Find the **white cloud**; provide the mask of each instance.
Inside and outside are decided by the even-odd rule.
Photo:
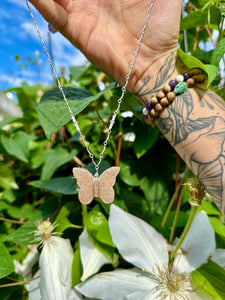
[[[24,0],[6,0],[6,2],[13,4],[22,8],[26,8],[27,9],[26,1]]]
[[[31,85],[35,84],[35,82],[31,80],[30,79],[26,80],[23,78],[18,78],[17,76],[13,76],[5,74],[1,74],[0,77],[1,77],[1,81],[7,83],[5,84],[9,84],[13,87],[17,87],[22,85],[20,84],[25,81],[27,81],[28,84]]]

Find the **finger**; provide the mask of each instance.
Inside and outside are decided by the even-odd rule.
[[[59,29],[63,27],[67,24],[68,19],[68,15],[65,9],[58,3],[56,2],[63,2],[62,0],[61,1],[57,0],[58,1],[48,0],[29,0],[36,8],[42,15],[45,19],[57,29]],[[64,2],[68,2],[67,0]]]

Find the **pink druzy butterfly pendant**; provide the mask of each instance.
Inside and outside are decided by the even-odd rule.
[[[93,176],[88,170],[81,168],[73,168],[73,174],[76,179],[79,190],[78,196],[79,200],[82,204],[88,204],[92,201],[94,197],[99,197],[105,203],[109,203],[113,202],[115,194],[113,187],[116,181],[116,177],[120,171],[120,167],[110,167],[103,172],[100,176]]]

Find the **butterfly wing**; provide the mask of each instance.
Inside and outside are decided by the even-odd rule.
[[[109,203],[113,202],[115,194],[113,187],[116,181],[116,177],[118,174],[120,170],[120,167],[111,167],[104,171],[99,178],[99,196],[104,203]]]
[[[73,174],[77,181],[77,184],[80,189],[78,195],[79,201],[83,204],[88,204],[92,201],[94,196],[93,193],[93,180],[94,180],[92,175],[88,170],[81,168],[73,168]]]

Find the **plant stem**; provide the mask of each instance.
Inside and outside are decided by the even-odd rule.
[[[178,218],[179,214],[182,201],[183,197],[184,187],[182,186],[181,190],[177,204],[176,209],[175,216],[174,218],[172,227],[169,240],[169,242],[171,245],[174,239],[175,231]]]
[[[170,256],[170,260],[171,262],[174,258],[178,250],[182,244],[191,226],[195,216],[198,209],[198,205],[191,205],[191,209],[189,218],[183,232],[182,233],[178,242]]]
[[[186,176],[187,176],[189,170],[187,166],[184,173],[184,177],[181,180],[174,193],[171,199],[166,212],[164,216],[163,220],[161,224],[161,228],[164,228],[166,222],[169,214],[171,210],[175,200],[177,196],[181,186],[184,182],[186,180]]]

